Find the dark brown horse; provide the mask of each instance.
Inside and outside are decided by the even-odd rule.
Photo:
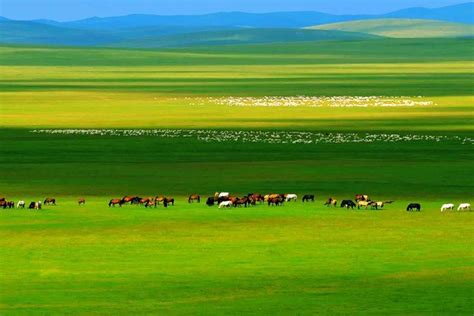
[[[78,203],[80,205],[85,205],[86,201],[84,198],[79,198]]]
[[[214,206],[215,202],[215,198],[213,197],[208,197],[207,202],[206,200],[206,205],[210,206],[208,207]]]
[[[313,195],[304,195],[302,201],[303,203],[308,202],[310,201],[315,202],[315,196]]]
[[[188,199],[188,203],[193,203],[194,201],[198,201],[196,202],[200,203],[201,199],[200,195],[196,194],[191,194],[193,195],[190,195]]]
[[[7,200],[6,202],[4,198],[3,200],[0,200],[0,208],[5,208],[3,209],[7,208]]]
[[[56,205],[56,199],[54,198],[47,198],[45,199],[43,204],[46,205]]]
[[[15,208],[15,202],[13,201],[8,201],[7,203],[7,207],[10,209]]]
[[[123,204],[124,204],[123,199],[112,199],[111,201],[110,199],[109,205],[108,203],[109,207],[113,206],[114,207],[117,205],[119,205],[121,208]]]
[[[278,197],[273,197],[268,199],[268,206],[280,206],[284,204],[285,198],[281,196],[276,196]]]
[[[174,206],[175,200],[175,199],[171,197],[172,198],[165,197],[163,200],[163,205],[166,209],[170,203],[173,207]]]
[[[246,196],[249,198],[253,205],[255,205],[257,202],[262,203],[264,202],[264,196],[260,194],[257,194],[253,193]]]

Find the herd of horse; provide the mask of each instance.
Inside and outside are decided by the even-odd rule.
[[[35,210],[41,210],[43,205],[56,205],[56,199],[52,198],[47,198],[43,201],[45,202],[37,201],[31,201],[28,205],[28,209]],[[9,201],[2,197],[1,199],[0,197],[0,208],[7,209],[11,209],[15,208],[15,202],[13,201]],[[26,207],[26,202],[22,200],[21,200],[16,204],[16,208],[21,209],[25,209]]]
[[[298,194],[268,194],[264,195],[257,193],[250,193],[242,197],[232,195],[228,192],[217,192],[212,196],[208,197],[205,204],[211,207],[217,204],[219,209],[225,208],[248,207],[266,203],[269,206],[281,206],[288,202],[298,202]],[[141,205],[147,208],[153,207],[155,208],[162,204],[165,208],[175,205],[175,199],[171,197],[160,196],[143,198],[138,196],[125,196],[122,198],[111,199],[108,204],[109,207],[128,205]],[[385,201],[372,201],[367,194],[356,194],[355,201],[349,199],[340,201],[340,208],[353,209],[368,209],[369,207],[374,210],[384,209],[387,204],[392,204],[394,201],[389,200]],[[43,205],[56,205],[56,199],[48,197],[43,202],[39,201],[33,201],[28,204],[28,209],[37,210],[41,210]],[[0,198],[0,208],[7,209],[15,208],[15,202]],[[421,203],[410,203],[405,210],[408,212],[421,211]],[[337,207],[339,203],[337,199],[331,197],[323,204],[328,207]],[[201,196],[198,194],[191,194],[188,198],[188,203],[201,202]],[[316,202],[315,195],[307,194],[301,199],[303,203],[312,202]],[[454,204],[450,203],[442,205],[441,212],[452,211],[456,209]],[[471,211],[471,205],[468,203],[462,203],[458,206],[457,211]],[[21,200],[16,205],[17,208],[26,208],[26,202]],[[85,205],[86,201],[83,197],[77,200],[79,205]]]

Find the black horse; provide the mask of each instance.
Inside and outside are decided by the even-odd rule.
[[[311,201],[311,202],[315,202],[315,196],[313,195],[304,195],[303,199],[302,200],[303,203]]]
[[[409,212],[413,212],[414,211],[420,212],[421,210],[421,205],[418,203],[412,203],[408,205],[406,210]]]
[[[349,208],[353,209],[357,206],[356,205],[352,200],[343,200],[341,204],[341,208],[345,208],[349,209]]]
[[[209,197],[206,202],[206,205],[210,206],[208,207],[214,206],[215,201],[214,198],[215,197]]]

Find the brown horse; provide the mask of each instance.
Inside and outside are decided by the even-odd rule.
[[[15,208],[15,202],[13,201],[8,201],[7,203],[7,207],[10,209]]]
[[[191,194],[193,195],[190,195],[188,199],[188,203],[193,203],[194,201],[198,201],[196,202],[200,203],[201,199],[200,195],[196,194]]]
[[[47,198],[45,199],[43,204],[46,205],[56,205],[56,199],[54,198]]]
[[[142,204],[143,205],[150,202],[154,200],[154,198],[150,197],[146,198],[142,198],[139,200],[139,204]]]
[[[158,205],[162,202],[164,201],[165,197],[163,196],[156,196],[155,199],[155,201],[157,204]]]
[[[244,205],[244,207],[247,207],[250,203],[250,201],[248,197],[243,197],[245,198],[236,198],[234,202],[233,200],[233,206],[236,207]]]
[[[172,198],[165,197],[163,200],[163,205],[166,209],[170,203],[173,207],[174,206],[175,200],[175,199],[171,197]]]
[[[256,202],[258,202],[263,203],[264,201],[264,196],[260,194],[258,194],[252,193],[254,194],[249,194],[248,197],[251,201],[254,206]]]
[[[154,207],[152,206],[156,207],[156,202],[153,200],[149,200],[151,201],[147,201],[144,206],[147,208],[150,207]]]
[[[79,198],[78,203],[78,205],[85,205],[86,201],[84,198]]]
[[[324,205],[328,207],[336,207],[337,205],[337,200],[331,197],[330,197]]]
[[[138,196],[126,196],[122,198],[122,204],[130,203],[131,204],[138,203],[140,199]]]
[[[267,201],[268,202],[268,206],[280,206],[284,204],[285,198],[279,195],[275,197],[269,197]]]
[[[363,201],[368,201],[370,200],[368,195],[361,194],[357,194],[356,196],[355,194],[355,198],[356,202]]]
[[[113,206],[114,207],[117,205],[119,205],[121,208],[123,204],[124,204],[123,199],[112,199],[111,201],[110,199],[109,205],[108,203],[109,207]]]
[[[7,200],[6,202],[4,198],[3,200],[0,200],[0,208],[5,208],[3,209],[7,208]]]

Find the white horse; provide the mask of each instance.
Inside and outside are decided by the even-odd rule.
[[[471,211],[471,204],[467,203],[462,203],[462,205],[461,203],[457,209],[459,211]]]
[[[454,204],[450,203],[448,204],[444,204],[441,208],[441,212],[447,211],[450,210],[450,211],[454,210],[454,206],[455,208]]]
[[[295,194],[287,194],[286,196],[286,200],[287,202],[292,201],[292,200],[296,202],[297,200],[297,195]]]
[[[233,205],[232,201],[224,201],[220,203],[218,207],[220,209],[226,207],[224,208],[228,208],[232,206]]]
[[[17,208],[25,208],[25,203],[26,205],[25,201],[19,201],[17,204]]]
[[[221,192],[220,194],[219,192],[218,198],[229,198],[230,194],[229,192]]]

